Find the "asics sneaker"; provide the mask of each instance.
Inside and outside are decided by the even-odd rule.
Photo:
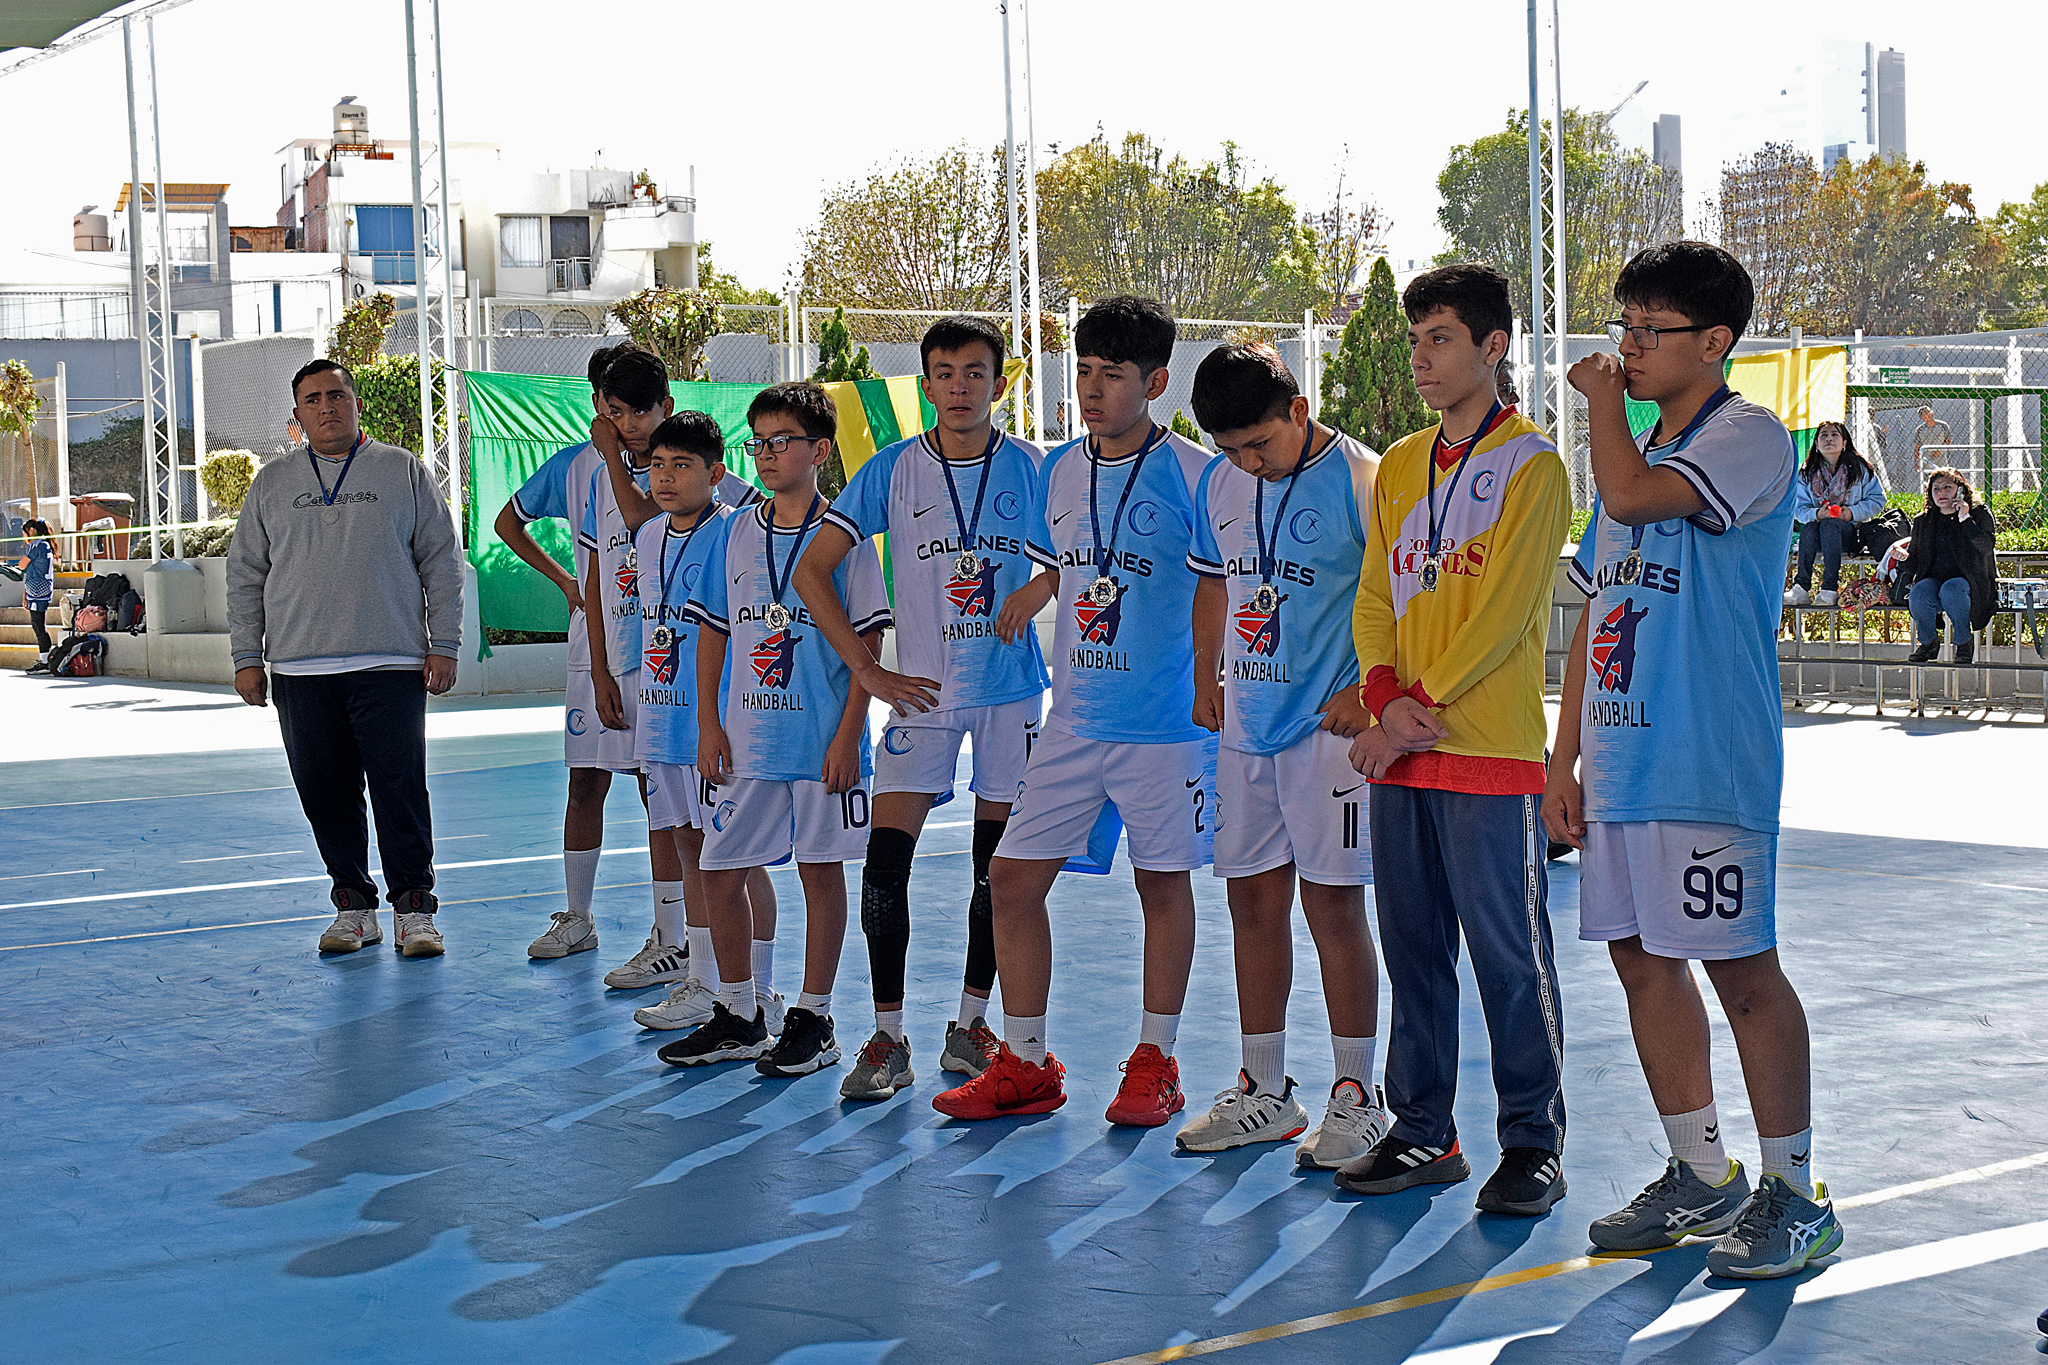
[[[1810,1262],[1838,1250],[1844,1238],[1823,1182],[1814,1181],[1814,1198],[1806,1198],[1775,1173],[1766,1173],[1740,1212],[1732,1228],[1707,1254],[1707,1271],[1713,1275],[1751,1279],[1776,1278],[1796,1274]]]
[[[438,930],[435,917],[439,902],[429,891],[413,890],[401,893],[393,905],[395,926],[393,943],[396,950],[408,958],[439,956],[445,952],[443,940]]]
[[[598,946],[598,938],[593,921],[572,911],[553,911],[550,927],[528,946],[529,959],[551,960],[594,949]]]
[[[1296,1160],[1299,1167],[1336,1170],[1365,1154],[1385,1138],[1392,1124],[1378,1084],[1369,1091],[1358,1081],[1345,1077],[1334,1085],[1324,1118],[1297,1147]]]
[[[1104,1114],[1110,1123],[1127,1126],[1156,1127],[1164,1125],[1171,1116],[1183,1108],[1185,1100],[1180,1086],[1177,1059],[1164,1056],[1154,1044],[1140,1043],[1121,1067],[1125,1075],[1117,1094]]]
[[[1733,1227],[1751,1191],[1741,1163],[1730,1161],[1728,1174],[1718,1186],[1703,1181],[1688,1163],[1670,1157],[1666,1171],[1622,1209],[1593,1222],[1588,1236],[1596,1246],[1612,1251],[1636,1251],[1658,1249],[1677,1244],[1688,1237],[1718,1237]]]
[[[1241,1070],[1238,1084],[1218,1093],[1210,1110],[1184,1125],[1176,1135],[1176,1146],[1183,1151],[1219,1151],[1249,1144],[1287,1140],[1299,1136],[1307,1126],[1308,1112],[1295,1096],[1296,1085],[1292,1078],[1286,1078],[1281,1093],[1260,1093],[1250,1076]]]
[[[886,1100],[912,1084],[915,1078],[911,1063],[911,1048],[908,1040],[895,1038],[885,1030],[878,1029],[873,1036],[861,1049],[856,1063],[843,1080],[840,1089],[841,1098],[861,1100]]]
[[[969,1120],[1048,1113],[1062,1107],[1067,1097],[1063,1088],[1064,1068],[1050,1052],[1042,1065],[1025,1062],[1003,1044],[994,1060],[978,1075],[955,1089],[943,1091],[933,1097],[932,1106],[944,1115]]]
[[[625,963],[605,975],[604,980],[607,987],[617,990],[635,990],[682,980],[688,975],[687,945],[662,945],[655,936],[650,935],[641,950]]]
[[[693,1029],[709,1021],[717,998],[716,993],[697,978],[689,978],[674,988],[661,1004],[635,1009],[633,1019],[646,1028],[656,1030]]]
[[[1469,1177],[1471,1169],[1455,1138],[1448,1147],[1426,1146],[1389,1136],[1367,1153],[1340,1167],[1334,1178],[1338,1186],[1359,1194],[1388,1194],[1417,1185],[1457,1183]]]
[[[1529,1217],[1544,1214],[1567,1193],[1568,1187],[1561,1170],[1561,1156],[1547,1149],[1525,1146],[1504,1148],[1499,1166],[1482,1188],[1475,1203],[1479,1210],[1491,1213]]]
[[[660,1047],[657,1056],[670,1065],[688,1066],[757,1059],[767,1054],[774,1044],[758,1006],[752,1020],[743,1020],[720,1003],[714,1005],[711,1019],[685,1037]]]
[[[1002,1044],[981,1016],[966,1025],[949,1021],[946,1028],[946,1038],[940,1061],[941,1070],[973,1076],[981,1074],[993,1061]]]
[[[324,954],[341,954],[352,953],[367,945],[381,943],[383,938],[375,900],[365,896],[357,889],[337,887],[330,896],[337,909],[336,918],[321,934],[317,950]]]
[[[797,1005],[787,1009],[785,1023],[773,1048],[756,1063],[757,1071],[766,1076],[791,1077],[806,1075],[836,1063],[841,1056],[831,1017]]]

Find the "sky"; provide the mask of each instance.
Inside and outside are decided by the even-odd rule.
[[[592,164],[649,170],[666,191],[682,191],[694,165],[700,228],[719,265],[753,286],[781,288],[823,191],[885,163],[958,144],[996,145],[1003,133],[1000,13],[994,0],[720,3],[691,0],[588,0],[577,7],[512,0],[442,0],[450,141],[500,142],[509,161],[556,169]],[[1498,129],[1527,100],[1526,5],[1515,0],[1436,5],[1358,0],[1290,0],[1283,5],[1203,0],[1037,0],[1031,5],[1037,142],[1042,150],[1140,130],[1168,149],[1208,157],[1227,140],[1307,210],[1326,204],[1340,170],[1393,221],[1387,249],[1397,262],[1441,250],[1435,181],[1451,148]],[[1938,178],[1970,183],[1983,214],[2048,180],[2048,152],[2030,131],[2038,117],[2038,54],[2021,36],[2040,25],[2039,0],[1981,0],[1940,23],[1924,3],[1724,0],[1692,5],[1562,0],[1565,103],[1604,111],[1642,79],[1650,82],[1628,114],[1681,114],[1688,203],[1710,191],[1722,161],[1744,152],[1727,111],[1762,99],[1778,71],[1818,56],[1824,38],[1871,41],[1907,56],[1909,151]],[[406,137],[402,0],[355,0],[342,8],[250,0],[195,0],[156,20],[166,180],[227,181],[234,223],[272,223],[278,204],[277,148],[297,137],[325,136],[335,99],[351,93],[369,107],[373,134]],[[25,247],[69,256],[69,215],[87,203],[109,210],[128,174],[121,45],[117,35],[0,79],[0,126],[39,134],[10,137],[0,219],[0,260]]]

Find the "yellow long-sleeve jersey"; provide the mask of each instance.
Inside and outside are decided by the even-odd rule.
[[[1364,706],[1376,717],[1392,699],[1406,694],[1436,711],[1448,734],[1434,749],[1397,760],[1385,780],[1391,784],[1487,794],[1526,794],[1543,790],[1546,723],[1541,704],[1546,620],[1557,556],[1569,530],[1570,505],[1567,473],[1552,441],[1533,423],[1509,407],[1473,439],[1462,476],[1455,473],[1467,444],[1438,450],[1439,426],[1408,435],[1386,450],[1376,482],[1353,624]],[[1434,592],[1423,589],[1423,569],[1430,548],[1429,463],[1436,459],[1436,533],[1440,567]]]

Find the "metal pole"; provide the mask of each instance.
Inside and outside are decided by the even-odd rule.
[[[1544,425],[1543,320],[1542,224],[1539,72],[1538,67],[1538,0],[1527,0],[1528,73],[1529,96],[1527,114],[1529,199],[1530,349],[1532,367],[1529,397],[1534,411],[1529,415],[1539,426]]]
[[[1078,397],[1078,355],[1074,338],[1078,326],[1079,314],[1078,298],[1070,294],[1067,303],[1067,346],[1065,368],[1065,398],[1067,406],[1067,418],[1064,429],[1065,436],[1070,440],[1079,437],[1081,424]]]
[[[1303,393],[1309,400],[1309,420],[1314,421],[1320,409],[1318,362],[1320,358],[1317,345],[1315,313],[1313,307],[1304,309],[1301,339],[1301,368],[1300,385]]]
[[[207,451],[203,352],[198,334],[193,333],[190,343],[191,379],[193,391],[194,460],[192,468],[195,476],[196,520],[212,520],[213,511],[210,498],[199,472]]]
[[[140,197],[143,189],[140,175],[139,126],[136,105],[134,48],[131,19],[123,18],[122,23],[131,163],[128,211],[129,222],[128,243],[131,260],[131,325],[138,342],[142,388],[145,489],[147,514],[151,526],[161,525],[160,491],[156,476],[156,412],[153,392],[146,276],[146,253],[141,224]],[[153,559],[156,541],[153,533],[150,539]]]
[[[1043,440],[1042,340],[1040,334],[1042,305],[1038,234],[1038,210],[1035,183],[1037,172],[1029,0],[1018,0],[1022,8],[1024,54],[1026,149],[1024,197],[1028,227],[1026,241],[1028,253],[1027,263],[1029,360],[1028,365],[1032,439]]]
[[[488,362],[484,352],[480,329],[480,281],[472,276],[467,279],[468,291],[466,310],[467,355],[468,367],[477,370],[489,370]]]
[[[1013,348],[1023,345],[1022,249],[1019,194],[1017,185],[1012,66],[1012,44],[1009,5],[1004,2],[998,4],[1002,26],[1005,147],[1004,184],[1008,219],[1009,255],[1009,295],[1011,326],[1010,335]],[[1010,429],[1013,434],[1021,434],[1023,427],[1021,404],[1017,393],[1011,392],[1009,406]]]
[[[55,415],[56,483],[58,524],[60,529],[74,529],[77,524],[70,501],[70,479],[68,433],[68,392],[65,362],[57,361],[53,389],[53,406]],[[65,526],[66,516],[70,517],[70,527]]]
[[[1552,0],[1553,72],[1553,111],[1551,153],[1553,332],[1556,355],[1551,375],[1556,443],[1569,460],[1572,449],[1573,406],[1567,377],[1569,324],[1565,243],[1564,190],[1562,146],[1565,135],[1558,0]]]
[[[145,20],[145,44],[148,56],[158,254],[157,275],[161,305],[161,331],[164,423],[168,452],[169,515],[175,527],[183,527],[179,425],[177,419],[176,356],[171,289],[173,267],[168,249],[168,205],[162,169],[160,103],[154,48],[154,15]],[[183,559],[182,529],[172,530],[174,557]]]
[[[414,0],[405,0],[407,90],[410,125],[410,159],[414,236],[416,350],[418,369],[418,389],[422,429],[420,453],[431,471],[434,467],[434,435],[432,377],[425,241],[427,223],[424,203]],[[452,478],[446,470],[435,471],[445,491],[450,485]]]

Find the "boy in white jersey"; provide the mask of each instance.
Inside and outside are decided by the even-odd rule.
[[[873,821],[862,878],[862,927],[868,943],[877,1029],[840,1086],[845,1098],[885,1100],[915,1079],[902,1014],[910,924],[908,885],[916,842],[932,805],[951,796],[961,740],[973,735],[973,867],[965,979],[955,1020],[948,1024],[940,1067],[974,1076],[985,1068],[998,1046],[985,1018],[996,973],[987,876],[1036,734],[1047,676],[1031,619],[1049,598],[1053,576],[1037,572],[1023,546],[1035,510],[1041,450],[993,429],[991,406],[1004,393],[1002,335],[985,319],[954,315],[935,322],[922,339],[923,393],[938,415],[932,430],[879,451],[850,478],[797,569],[797,591],[829,641],[869,694],[896,707],[876,760]],[[884,669],[859,639],[833,587],[832,572],[859,543],[885,532],[891,536],[899,673]]]
[[[749,406],[750,452],[773,500],[721,523],[722,545],[686,609],[702,630],[696,657],[699,698],[725,695],[723,707],[699,705],[699,774],[716,788],[700,860],[718,971],[717,1000],[705,1025],[659,1051],[662,1060],[681,1066],[754,1058],[762,1074],[793,1077],[838,1061],[830,998],[845,933],[845,861],[863,855],[870,818],[867,696],[825,640],[792,586],[795,565],[821,524],[827,504],[816,489],[817,470],[830,455],[838,418],[831,396],[818,384],[791,381],[764,389]],[[739,893],[749,871],[793,857],[804,889],[806,909],[804,989],[773,1040],[756,983],[747,908]],[[833,587],[871,651],[892,619],[879,559],[865,546],[835,572]]]
[[[1358,696],[1359,672],[1347,631],[1366,543],[1361,507],[1369,510],[1378,454],[1312,419],[1308,401],[1276,353],[1268,346],[1224,345],[1211,352],[1197,369],[1191,396],[1196,418],[1222,452],[1199,482],[1189,567],[1201,577],[1194,600],[1194,721],[1222,735],[1216,794],[1228,817],[1216,834],[1213,874],[1227,879],[1242,1032],[1240,1080],[1177,1134],[1182,1150],[1208,1151],[1299,1137],[1309,1121],[1285,1067],[1285,1026],[1293,963],[1292,912],[1297,871],[1304,913],[1321,965],[1337,1075],[1324,1119],[1296,1151],[1298,1164],[1334,1170],[1368,1150],[1385,1135],[1389,1122],[1371,1079],[1377,1027],[1378,964],[1366,918],[1364,885],[1372,879],[1366,784],[1349,764],[1349,742],[1372,723]]]
[[[1560,722],[1543,809],[1551,836],[1581,849],[1581,938],[1606,942],[1628,999],[1632,1032],[1672,1153],[1666,1171],[1627,1207],[1592,1224],[1590,1238],[1604,1248],[1638,1250],[1724,1233],[1706,1258],[1710,1273],[1742,1278],[1787,1276],[1840,1247],[1842,1234],[1824,1185],[1811,1180],[1810,1043],[1803,1006],[1778,963],[1774,920],[1775,862],[1783,762],[1776,638],[1793,497],[1795,446],[1775,414],[1734,394],[1725,384],[1725,359],[1751,319],[1753,285],[1739,261],[1717,246],[1683,240],[1643,250],[1622,271],[1613,290],[1623,316],[1608,326],[1619,350],[1575,363],[1568,378],[1588,399],[1596,509],[1569,574],[1589,599],[1567,658]],[[1690,964],[1701,960],[1734,1031],[1760,1139],[1763,1172],[1755,1192],[1722,1142],[1711,1080],[1709,1022]],[[1626,398],[1657,403],[1660,419],[1639,441],[1629,433]]]
[[[1205,863],[1215,812],[1210,776],[1217,740],[1193,723],[1193,659],[1189,630],[1196,580],[1186,561],[1194,524],[1194,492],[1211,454],[1152,422],[1148,404],[1165,389],[1176,331],[1172,317],[1157,300],[1120,295],[1094,305],[1076,328],[1077,394],[1090,434],[1049,454],[1041,471],[1041,514],[1026,548],[1058,581],[1059,601],[1052,703],[990,871],[996,949],[1003,990],[1004,1045],[983,1073],[932,1100],[939,1112],[966,1119],[1049,1112],[1065,1102],[1062,1065],[1046,1050],[1045,1015],[1053,961],[1046,897],[1066,858],[1086,854],[1097,819],[1112,802],[1124,825],[1145,924],[1141,1036],[1106,1116],[1112,1123],[1159,1127],[1184,1105],[1173,1049],[1192,958],[1195,922],[1190,872]]]

